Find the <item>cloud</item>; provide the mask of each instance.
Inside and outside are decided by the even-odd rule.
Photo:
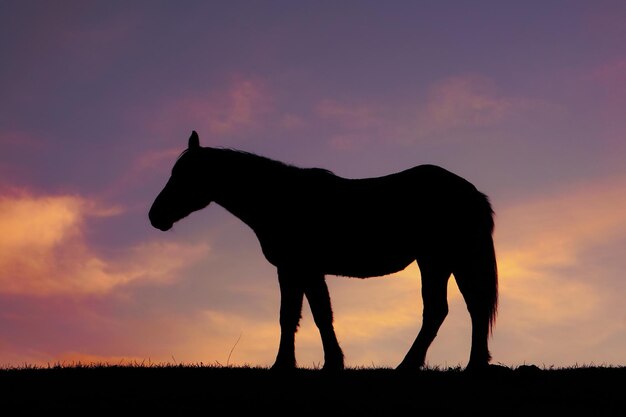
[[[484,129],[514,123],[530,115],[535,116],[544,113],[554,114],[561,111],[557,106],[540,99],[524,97],[506,96],[499,93],[494,82],[488,78],[480,76],[462,75],[441,80],[431,87],[425,103],[418,111],[416,132],[418,137],[422,137],[471,129]]]
[[[121,286],[140,283],[161,284],[173,281],[177,276],[177,272],[203,255],[209,249],[203,245],[188,245],[176,243],[146,242],[126,249],[113,258],[101,256],[89,244],[83,233],[88,223],[92,218],[119,215],[122,209],[115,207],[103,207],[93,201],[77,195],[35,195],[22,191],[3,195],[0,199],[0,210],[3,214],[0,223],[0,293],[5,294],[42,296],[51,295],[70,295],[105,294]]]
[[[500,215],[507,224],[507,229],[503,230],[506,248],[512,254],[511,258],[522,262],[533,260],[530,264],[534,268],[559,267],[570,265],[579,261],[577,255],[585,248],[626,235],[626,213],[623,209],[626,205],[626,178],[616,178],[591,181],[572,186],[552,195],[525,202],[519,205],[505,208]]]
[[[427,105],[424,117],[435,127],[453,128],[463,126],[483,126],[492,124],[501,120],[515,103],[509,99],[496,97],[493,84],[483,77],[473,77],[463,76],[449,78],[437,83],[431,90],[429,101]]]
[[[368,129],[377,128],[385,123],[381,116],[381,109],[369,104],[359,103],[352,105],[347,105],[331,99],[324,99],[317,104],[316,108],[316,112],[320,117],[339,124],[344,127],[350,129]]]
[[[496,238],[499,262],[502,301],[495,340],[516,340],[519,345],[517,349],[507,349],[512,357],[520,361],[541,357],[547,362],[566,363],[571,360],[580,362],[598,360],[594,355],[600,341],[616,337],[624,328],[623,321],[613,319],[626,289],[622,282],[621,272],[626,266],[622,256],[626,234],[626,177],[617,177],[591,181],[571,186],[553,194],[540,196],[515,205],[500,209],[497,218]],[[563,356],[564,338],[570,338],[567,350],[571,357]]]
[[[218,136],[243,134],[263,125],[265,116],[272,113],[273,106],[270,94],[264,82],[257,78],[249,78],[234,76],[226,89],[207,91],[174,98],[159,108],[153,110],[153,114],[145,115],[141,118],[155,130],[161,132],[166,132],[195,129],[201,134],[205,133]]]
[[[212,133],[219,134],[226,134],[244,128],[252,127],[256,124],[258,117],[266,111],[269,104],[264,87],[257,81],[249,79],[239,79],[232,85],[230,90],[227,95],[227,100],[228,104],[224,110],[210,115],[210,125]]]
[[[329,141],[331,147],[338,150],[352,150],[360,148],[376,140],[380,137],[381,132],[388,130],[392,124],[385,114],[385,107],[364,102],[350,103],[345,103],[332,99],[323,99],[315,106],[314,115],[320,119],[325,126],[329,126],[333,131],[330,136]]]
[[[407,103],[378,103],[363,101],[354,103],[344,103],[328,98],[320,101],[315,108],[315,114],[333,129],[329,140],[332,147],[341,150],[352,150],[367,144],[383,142],[387,143],[410,144],[420,141],[440,141],[444,134],[447,139],[476,130],[482,131],[503,127],[511,128],[525,123],[527,119],[532,119],[534,124],[548,116],[560,115],[564,111],[559,106],[541,99],[525,97],[507,96],[500,93],[495,83],[487,77],[470,75],[460,75],[439,80],[431,85],[423,98]]]
[[[322,124],[331,129],[329,143],[332,148],[339,150],[354,150],[375,142],[384,140],[397,141],[400,134],[399,128],[401,124],[397,122],[398,116],[393,111],[393,106],[363,101],[347,103],[327,98],[318,102],[314,109],[314,116],[320,119]]]

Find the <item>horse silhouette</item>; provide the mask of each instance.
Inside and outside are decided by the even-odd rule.
[[[469,311],[472,325],[471,351],[467,369],[485,369],[491,360],[487,342],[496,318],[498,294],[496,259],[492,235],[494,225],[492,209],[487,197],[466,180],[442,168],[431,165],[422,165],[397,173],[377,178],[346,179],[320,168],[303,169],[242,151],[201,147],[197,133],[193,131],[188,144],[174,165],[170,178],[149,211],[149,219],[155,228],[166,231],[177,221],[214,201],[247,224],[256,234],[264,255],[277,269],[281,297],[280,312],[280,345],[273,369],[296,368],[295,336],[301,316],[303,297],[307,297],[315,323],[320,332],[324,353],[324,369],[343,369],[344,357],[334,330],[330,298],[325,279],[326,274],[364,278],[395,273],[417,260],[422,280],[423,324],[415,340],[398,369],[418,369],[423,366],[427,352],[448,312],[447,285],[450,274],[454,275]]]

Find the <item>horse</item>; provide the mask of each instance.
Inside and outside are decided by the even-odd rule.
[[[447,286],[450,275],[454,276],[470,314],[472,330],[470,355],[466,370],[487,368],[491,358],[488,347],[497,314],[498,292],[498,273],[493,239],[494,215],[489,199],[466,180],[438,166],[422,165],[378,178],[346,179],[320,168],[301,168],[239,150],[200,146],[199,135],[193,130],[186,148],[175,162],[169,179],[149,210],[149,219],[153,227],[163,231],[171,229],[174,223],[214,202],[247,224],[256,234],[264,256],[277,270],[281,298],[279,320],[281,332],[278,351],[272,370],[296,369],[295,340],[305,295],[320,334],[324,353],[324,370],[344,369],[344,356],[335,333],[330,297],[325,277],[329,275],[363,278],[387,275],[402,270],[416,260],[422,280],[423,322],[417,337],[397,369],[418,370],[424,366],[427,351],[448,313]]]

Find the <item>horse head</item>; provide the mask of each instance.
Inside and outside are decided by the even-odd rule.
[[[203,162],[202,158],[203,149],[200,145],[198,135],[194,130],[189,139],[188,147],[180,156],[173,167],[171,176],[166,185],[156,198],[149,212],[149,218],[153,227],[163,231],[170,230],[174,223],[193,212],[204,208],[212,201],[205,187],[200,186],[203,169]]]

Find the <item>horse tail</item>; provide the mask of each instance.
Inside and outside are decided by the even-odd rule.
[[[494,213],[487,196],[472,188],[466,200],[463,232],[458,249],[456,266],[453,266],[453,273],[473,319],[475,318],[486,325],[487,334],[492,334],[496,319],[498,303],[498,275],[496,257],[493,238],[494,222]]]
[[[478,287],[481,304],[487,311],[489,319],[489,331],[491,335],[496,320],[498,305],[498,270],[494,243],[493,239],[494,223],[494,212],[487,196],[479,192],[477,208],[478,210],[478,226],[479,226],[475,257],[476,264],[478,271]]]

